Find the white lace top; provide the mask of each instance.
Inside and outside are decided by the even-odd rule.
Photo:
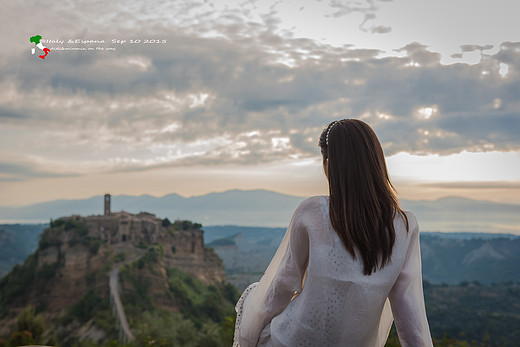
[[[329,218],[327,197],[312,197],[303,201],[295,212],[285,237],[269,267],[259,283],[248,290],[237,306],[238,317],[237,332],[240,347],[255,346],[344,346],[363,347],[384,346],[393,318],[397,328],[399,338],[402,346],[433,346],[426,316],[423,296],[418,224],[412,212],[406,212],[409,223],[408,233],[403,218],[398,214],[394,220],[396,239],[390,263],[368,276],[363,275],[363,263],[360,256],[353,257],[348,253],[339,237],[333,229]]]

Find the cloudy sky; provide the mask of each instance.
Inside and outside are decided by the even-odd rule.
[[[266,189],[301,196],[327,193],[316,141],[326,123],[341,118],[359,118],[372,125],[383,144],[391,175],[403,199],[431,199],[454,195],[520,204],[520,26],[517,0],[486,1],[476,0],[414,0],[186,1],[96,1],[76,0],[47,2],[20,0],[1,4],[3,41],[0,64],[0,206],[22,205],[62,198],[83,198],[106,193],[137,195],[145,193],[160,196],[173,192],[188,196],[233,189]],[[51,51],[44,60],[37,56],[43,53],[28,39],[39,34]]]

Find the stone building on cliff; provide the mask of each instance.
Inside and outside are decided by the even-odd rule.
[[[143,212],[136,214],[132,214],[124,211],[116,212],[111,212],[111,198],[109,194],[105,194],[104,201],[104,214],[85,217],[76,216],[66,217],[61,219],[76,218],[84,224],[88,230],[88,237],[98,238],[106,242],[110,245],[125,242],[148,245],[157,243],[162,239],[160,235],[166,225],[163,225],[163,221],[152,213]],[[200,230],[193,230],[195,234],[202,233]]]
[[[112,213],[110,203],[110,195],[106,194],[104,198],[104,215],[82,216],[74,215],[57,219],[51,225],[62,226],[56,231],[52,227],[43,234],[48,240],[49,247],[40,247],[39,258],[39,265],[52,264],[58,261],[58,257],[64,257],[63,261],[67,262],[67,257],[73,256],[67,250],[72,245],[78,243],[78,233],[83,240],[99,240],[108,248],[126,249],[127,254],[138,248],[144,248],[156,244],[161,245],[164,251],[165,266],[177,268],[194,276],[206,283],[212,283],[224,280],[225,276],[224,269],[221,261],[213,250],[205,247],[201,225],[184,220],[178,220],[172,223],[168,219],[163,220],[148,212],[142,212],[134,214],[123,211]],[[73,225],[68,232],[67,225]]]

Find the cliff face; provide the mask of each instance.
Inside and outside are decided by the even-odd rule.
[[[204,245],[203,234],[202,230],[194,230],[189,233],[181,232],[168,233],[164,238],[164,241],[159,243],[164,245],[164,252],[165,266],[179,269],[195,277],[204,283],[209,284],[224,281],[225,275],[223,263],[214,250],[210,248],[206,249]]]
[[[44,231],[37,251],[27,259],[23,265],[18,266],[0,281],[0,337],[7,337],[12,331],[18,314],[26,305],[31,305],[44,315],[46,321],[55,323],[69,315],[74,308],[83,305],[82,300],[88,296],[103,300],[108,299],[108,274],[111,269],[133,263],[138,273],[137,281],[146,283],[147,289],[146,295],[151,296],[153,304],[171,311],[178,310],[177,304],[168,292],[167,274],[168,268],[178,269],[196,278],[206,285],[220,284],[225,278],[224,268],[221,261],[213,250],[204,248],[203,232],[198,224],[194,224],[188,221],[177,221],[172,224],[146,212],[135,215],[124,212],[105,215],[84,217],[76,216],[61,218],[51,223],[51,227]],[[160,250],[160,256],[153,266],[139,268],[141,259],[148,256],[151,247]],[[130,281],[123,282],[123,292],[130,293],[135,289]]]

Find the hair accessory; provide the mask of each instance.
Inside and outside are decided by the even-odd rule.
[[[327,129],[326,140],[326,144],[328,147],[328,144],[329,140],[328,142],[330,132],[333,127],[338,123],[338,121],[334,121],[330,126],[328,130]]]

